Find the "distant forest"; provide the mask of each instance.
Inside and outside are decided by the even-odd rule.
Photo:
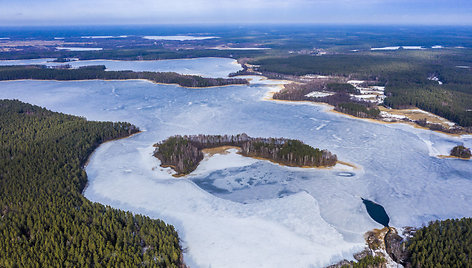
[[[223,57],[230,58],[251,57],[259,55],[264,51],[256,50],[228,50],[206,49],[184,49],[180,50],[166,49],[156,49],[154,45],[150,48],[137,48],[132,44],[126,44],[130,47],[127,49],[118,48],[112,49],[106,49],[99,51],[77,51],[55,50],[38,50],[38,49],[19,51],[12,51],[8,53],[0,53],[0,59],[5,60],[28,59],[51,58],[77,58],[81,60],[107,59],[116,60],[152,60],[175,59],[193,58],[202,57]],[[112,42],[116,42],[115,38]]]
[[[344,76],[349,79],[355,79],[377,81],[379,85],[385,85],[387,97],[384,102],[386,106],[394,108],[404,108],[417,107],[448,119],[464,127],[472,127],[472,69],[456,67],[463,65],[469,66],[472,62],[472,54],[469,49],[456,50],[430,51],[432,50],[421,51],[367,52],[355,54],[338,54],[318,56],[306,55],[300,55],[285,57],[267,57],[250,60],[250,64],[258,65],[257,71],[270,74],[294,75],[299,76],[309,74]],[[434,78],[442,82],[440,85]]]
[[[75,80],[88,80],[92,79],[113,80],[140,79],[144,79],[158,83],[175,84],[187,87],[203,87],[218,86],[238,84],[249,84],[246,79],[231,78],[227,79],[221,78],[206,78],[194,75],[184,75],[172,72],[144,72],[122,71],[106,71],[104,65],[78,67],[77,69],[49,68],[43,65],[30,65],[28,66],[0,66],[0,80],[38,79],[39,80],[62,80],[66,81]]]
[[[0,100],[0,134],[1,138],[0,155],[0,267],[183,267],[181,250],[178,235],[174,227],[161,221],[119,210],[88,201],[82,194],[87,182],[87,176],[83,167],[93,150],[106,141],[136,133],[139,129],[128,123],[92,122],[82,118],[49,111],[43,108],[12,100]]]

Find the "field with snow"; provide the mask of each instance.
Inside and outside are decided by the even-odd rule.
[[[434,156],[445,154],[455,145],[464,143],[468,147],[472,146],[472,136],[453,137],[401,124],[380,124],[327,112],[325,106],[301,102],[293,103],[262,100],[275,86],[271,80],[253,79],[250,86],[231,86],[202,89],[190,89],[172,85],[163,85],[142,81],[18,81],[0,82],[0,98],[17,99],[61,112],[83,116],[90,120],[128,121],[140,127],[143,132],[130,138],[105,143],[95,151],[86,170],[90,181],[83,195],[92,201],[162,219],[176,227],[182,240],[185,262],[192,267],[321,267],[345,258],[352,259],[352,254],[364,247],[363,234],[370,229],[382,227],[369,217],[360,197],[366,198],[382,205],[390,216],[392,227],[420,226],[431,220],[455,217],[472,216],[472,162],[455,159],[441,159]],[[336,154],[340,160],[355,164],[357,169],[341,166],[331,169],[309,169],[286,167],[266,161],[243,157],[232,151],[206,158],[194,172],[186,177],[174,178],[170,169],[159,167],[159,160],[152,156],[153,144],[175,134],[237,134],[243,132],[254,137],[282,137],[298,139],[312,146],[327,149]],[[179,60],[148,63],[158,72],[161,65],[167,70],[196,70],[208,76],[222,77],[240,67],[230,59],[207,58],[195,60]],[[106,63],[107,68],[140,70],[142,62],[121,62],[101,61]],[[214,74],[208,69],[216,67]]]

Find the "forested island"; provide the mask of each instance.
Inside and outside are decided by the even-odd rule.
[[[308,167],[335,166],[338,157],[326,150],[321,150],[305,144],[298,140],[279,138],[252,138],[245,134],[240,134],[236,135],[207,135],[173,136],[159,143],[155,144],[156,149],[153,155],[161,160],[162,167],[172,167],[177,173],[177,175],[185,175],[190,173],[195,170],[204,156],[203,149],[225,146],[234,146],[242,148],[240,152],[243,156],[254,157],[258,157],[266,159],[289,166]]]
[[[246,79],[232,78],[206,78],[194,75],[184,75],[173,72],[145,72],[123,71],[106,71],[104,65],[91,66],[87,66],[76,68],[70,68],[67,66],[59,68],[52,68],[42,65],[28,65],[26,66],[0,66],[0,80],[15,80],[26,79],[49,80],[60,80],[64,81],[79,80],[89,80],[93,79],[112,80],[143,79],[158,83],[175,84],[186,87],[205,87],[231,85],[249,84]]]
[[[87,176],[83,167],[93,150],[105,141],[128,136],[140,130],[129,123],[96,122],[88,121],[84,118],[49,111],[43,108],[12,100],[0,100],[0,186],[0,249],[0,267],[183,267],[182,252],[178,235],[174,227],[163,222],[91,202],[82,195],[87,182]]]
[[[460,158],[469,159],[472,157],[472,154],[470,148],[466,148],[466,147],[462,145],[457,145],[459,146],[456,146],[451,150],[450,155],[456,157]]]

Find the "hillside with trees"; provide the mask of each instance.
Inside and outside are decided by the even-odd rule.
[[[82,118],[49,111],[43,108],[12,100],[0,100],[0,107],[0,197],[0,267],[136,267],[140,266],[153,267],[182,267],[182,251],[179,244],[179,238],[173,226],[167,224],[160,220],[155,220],[91,202],[81,194],[87,183],[87,176],[83,167],[93,150],[106,141],[130,135],[140,130],[128,123],[92,122]]]
[[[202,150],[208,148],[212,148],[224,146],[236,146],[241,148],[241,154],[245,156],[254,157],[259,157],[290,166],[308,166],[312,167],[329,166],[334,166],[337,161],[337,156],[326,150],[321,150],[305,144],[298,140],[279,138],[253,138],[244,134],[236,135],[207,135],[175,136],[171,137],[159,143],[155,144],[156,149],[153,155],[161,160],[161,165],[165,167],[171,167],[180,175],[188,174],[195,170],[204,156]]]
[[[64,81],[79,80],[89,80],[93,79],[112,80],[143,79],[158,83],[175,84],[186,87],[203,87],[245,84],[249,82],[245,79],[231,78],[227,79],[223,78],[206,78],[194,75],[184,75],[173,72],[144,72],[122,71],[106,71],[104,65],[92,66],[85,66],[74,69],[70,68],[52,68],[42,65],[31,65],[29,66],[0,66],[0,80],[15,80],[26,79],[49,80],[60,80]]]

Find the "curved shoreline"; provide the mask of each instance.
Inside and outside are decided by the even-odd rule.
[[[464,160],[468,161],[472,160],[472,158],[465,158],[449,155],[438,155],[435,157],[443,159],[453,159]]]
[[[287,167],[301,168],[324,169],[334,169],[338,163],[339,164],[349,166],[355,170],[359,169],[359,167],[351,163],[343,161],[338,160],[334,166],[302,166],[290,165],[267,158],[255,156],[247,156],[240,153],[241,149],[241,147],[235,146],[222,146],[218,147],[208,148],[202,149],[202,152],[211,157],[216,154],[229,154],[228,150],[230,149],[234,149],[238,150],[237,154],[242,155],[240,156],[252,158],[258,160],[268,161],[274,164]]]
[[[179,84],[175,83],[168,83],[156,82],[151,80],[145,79],[109,79],[111,80],[103,79],[86,79],[68,80],[44,79],[13,79],[11,80],[1,80],[0,83],[2,82],[29,81],[43,81],[64,82],[74,82],[95,81],[141,81],[148,82],[153,84],[162,85],[172,85],[177,86],[182,88],[195,89],[200,89],[215,88],[219,87],[238,86],[244,86],[249,84],[228,84],[219,86],[197,87],[191,87],[183,86]]]
[[[98,149],[98,148],[107,143],[124,139],[130,138],[143,132],[145,132],[140,130],[140,131],[134,133],[130,135],[122,137],[109,140],[106,141],[101,143],[91,152],[83,166],[80,168],[85,171],[91,160],[94,155]],[[81,195],[85,197],[85,195],[84,194],[89,185],[88,174],[87,177],[87,181],[85,186],[84,187],[81,192]]]
[[[311,101],[307,100],[288,100],[274,99],[273,96],[276,92],[272,91],[268,91],[262,100],[271,101],[281,102],[294,103],[300,103],[311,104],[319,106],[324,106],[328,108],[327,111],[348,117],[348,118],[362,120],[380,124],[404,124],[412,126],[415,128],[420,129],[427,130],[438,133],[443,134],[454,137],[461,137],[465,135],[469,135],[469,133],[461,132],[463,133],[450,133],[437,130],[433,130],[419,125],[413,122],[405,122],[399,121],[391,122],[377,119],[369,118],[364,118],[358,117],[348,114],[337,111],[334,109],[335,107],[327,103]],[[282,88],[282,83],[278,87]],[[424,111],[418,108],[417,109]]]

